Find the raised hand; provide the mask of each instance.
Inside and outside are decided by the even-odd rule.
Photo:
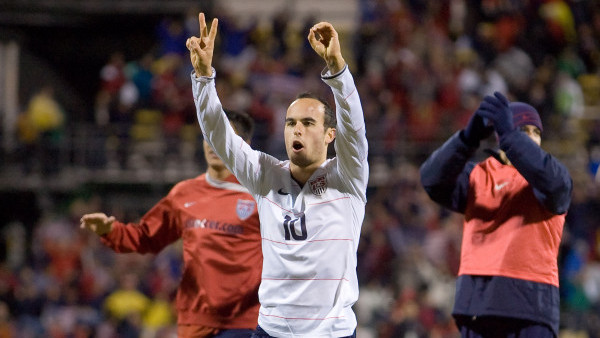
[[[217,33],[218,19],[214,18],[211,24],[210,30],[207,29],[204,13],[199,13],[200,37],[191,37],[187,39],[186,46],[190,51],[190,59],[197,76],[212,76],[212,61],[214,49],[214,44]]]
[[[90,214],[87,214],[81,217],[80,222],[80,229],[88,229],[92,231],[101,236],[109,233],[112,229],[112,225],[115,220],[114,216],[109,217],[103,213],[94,213]]]
[[[485,123],[485,118],[481,114],[481,110],[480,108],[474,112],[469,121],[466,127],[463,132],[464,139],[466,143],[472,146],[478,147],[481,140],[485,139],[491,135],[494,131],[494,127]]]
[[[509,106],[509,102],[507,98],[499,92],[495,92],[493,96],[486,96],[477,111],[479,115],[492,121],[494,128],[500,137],[515,129],[513,121],[513,115]]]
[[[337,73],[343,69],[346,63],[341,54],[341,49],[338,34],[331,24],[327,22],[321,22],[314,25],[309,31],[308,40],[315,52],[326,61],[328,67],[333,74]]]

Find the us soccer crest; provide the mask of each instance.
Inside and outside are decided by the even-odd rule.
[[[236,212],[237,214],[240,219],[241,220],[245,220],[251,216],[254,211],[255,207],[255,205],[254,201],[250,200],[244,200],[240,199],[237,201]]]
[[[322,194],[326,191],[327,187],[327,181],[325,176],[319,176],[313,180],[309,181],[309,183],[311,190],[314,195],[318,195],[318,196]]]

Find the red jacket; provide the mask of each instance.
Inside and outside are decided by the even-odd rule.
[[[458,275],[476,275],[503,276],[559,286],[557,259],[566,214],[556,215],[549,211],[537,200],[531,187],[522,175],[513,166],[505,165],[491,157],[475,166],[470,176],[470,189],[465,212],[460,269]]]
[[[176,299],[176,306],[178,314],[178,324],[192,324],[224,329],[256,327],[259,305],[257,292],[260,283],[262,266],[261,239],[257,209],[254,199],[238,182],[232,174],[226,181],[218,181],[203,174],[196,178],[180,182],[167,195],[142,217],[139,224],[126,224],[115,222],[110,233],[102,237],[102,242],[117,252],[157,253],[181,237],[183,241],[183,252],[184,268]]]
[[[500,147],[513,165],[505,165],[498,161],[497,154],[477,164],[468,162],[478,150],[465,142],[461,131],[456,133],[430,156],[420,167],[421,184],[433,200],[450,209],[465,215],[461,253],[461,264],[456,284],[456,292],[453,313],[457,318],[466,317],[495,316],[528,320],[548,325],[558,337],[560,317],[560,300],[558,284],[557,256],[566,213],[570,204],[573,185],[570,175],[566,167],[529,138],[525,133],[515,130],[500,138]]]

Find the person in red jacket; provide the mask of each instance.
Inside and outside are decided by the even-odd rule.
[[[261,280],[262,264],[261,239],[257,209],[254,199],[204,141],[204,152],[208,167],[205,174],[177,183],[166,196],[145,214],[137,224],[125,224],[102,213],[85,214],[81,219],[81,228],[88,229],[99,235],[102,243],[118,253],[156,253],[182,237],[184,268],[176,299],[178,337],[250,337],[257,324],[259,306],[258,289]],[[235,131],[248,142],[251,138],[254,123],[248,115],[230,111],[227,116]]]
[[[454,134],[423,163],[420,169],[421,183],[431,199],[452,211],[464,214],[463,235],[453,314],[462,337],[476,338],[493,337],[558,337],[560,310],[558,266],[557,258],[566,214],[570,205],[573,183],[567,168],[557,159],[541,148],[542,123],[536,108],[522,102],[511,102],[500,92],[485,97],[479,108],[472,116],[466,128]],[[469,162],[482,141],[496,131],[499,150],[489,152],[491,156],[478,163]]]

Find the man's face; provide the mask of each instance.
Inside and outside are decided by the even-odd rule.
[[[520,130],[525,133],[539,146],[541,145],[541,132],[539,128],[535,126],[531,125],[527,125],[520,127]]]
[[[209,167],[218,171],[223,170],[227,170],[225,165],[223,162],[216,154],[210,146],[204,139],[203,142],[203,147],[205,159],[208,166]],[[237,135],[238,134],[239,136],[239,134],[234,125],[230,123]],[[244,140],[248,143],[249,143],[249,140]]]
[[[335,129],[331,128],[324,129],[324,105],[319,101],[312,98],[302,98],[294,101],[287,110],[284,133],[286,149],[289,158],[292,163],[300,167],[307,167],[315,164],[320,165],[326,158],[328,144],[332,142],[335,137]]]
[[[214,169],[219,170],[225,169],[225,166],[221,159],[219,158],[210,146],[204,139],[203,142],[203,147],[205,159],[208,166],[209,167]]]

